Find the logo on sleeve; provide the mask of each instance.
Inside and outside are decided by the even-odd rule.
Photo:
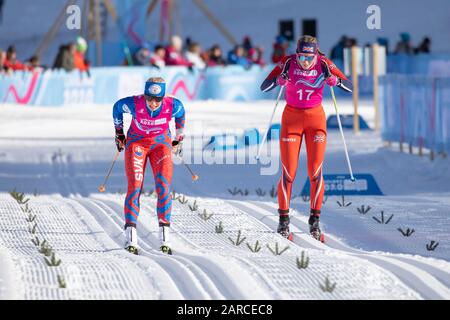
[[[131,113],[130,109],[129,109],[128,105],[124,104],[123,107],[123,111],[127,113]]]

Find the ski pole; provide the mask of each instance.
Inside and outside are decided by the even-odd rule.
[[[190,173],[193,181],[195,181],[199,179],[199,176],[193,172],[193,171],[189,165],[185,163],[183,158],[179,155],[177,153],[177,155],[180,159],[182,163],[187,169]]]
[[[334,93],[333,87],[331,85],[330,87],[331,93],[335,109],[339,127],[344,146],[344,149],[349,170],[351,178],[351,181],[355,181],[355,179],[353,175],[352,169],[349,157],[346,143],[344,135],[343,130],[340,119],[340,116],[338,111],[336,99]]]
[[[275,112],[281,96],[284,89],[284,86],[281,86],[276,102],[274,109],[272,114],[266,131],[263,137],[263,139],[260,145],[259,146],[257,154],[255,158],[257,160],[259,160],[260,156],[261,149],[265,142],[272,123]]]
[[[117,160],[121,152],[117,151],[113,161],[105,179],[103,184],[99,186],[98,190],[102,193],[105,192],[106,188],[105,187],[108,179],[111,173],[115,163]]]
[[[192,180],[195,181],[199,179],[199,176],[195,174],[192,170],[189,165],[184,162],[183,158],[181,158],[181,160],[184,165],[191,174],[192,176]]]

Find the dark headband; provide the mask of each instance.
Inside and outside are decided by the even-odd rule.
[[[297,53],[310,54],[316,54],[318,50],[318,47],[316,43],[305,42],[301,41],[303,42],[300,42],[297,48]]]

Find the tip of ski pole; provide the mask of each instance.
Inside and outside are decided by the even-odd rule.
[[[102,186],[99,186],[98,191],[102,193],[106,191],[104,190],[106,190],[104,185],[100,185]]]
[[[351,179],[352,182],[355,182],[356,180],[353,176]]]
[[[255,158],[258,162],[260,158],[259,156],[255,156]]]
[[[199,178],[199,176],[197,175],[193,175],[192,178],[193,181],[197,181]]]

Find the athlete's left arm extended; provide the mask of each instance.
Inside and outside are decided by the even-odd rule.
[[[176,137],[174,138],[177,140],[182,140],[184,135],[185,117],[185,110],[183,105],[180,100],[179,100],[175,98],[173,100],[173,106],[172,117],[175,118]]]

